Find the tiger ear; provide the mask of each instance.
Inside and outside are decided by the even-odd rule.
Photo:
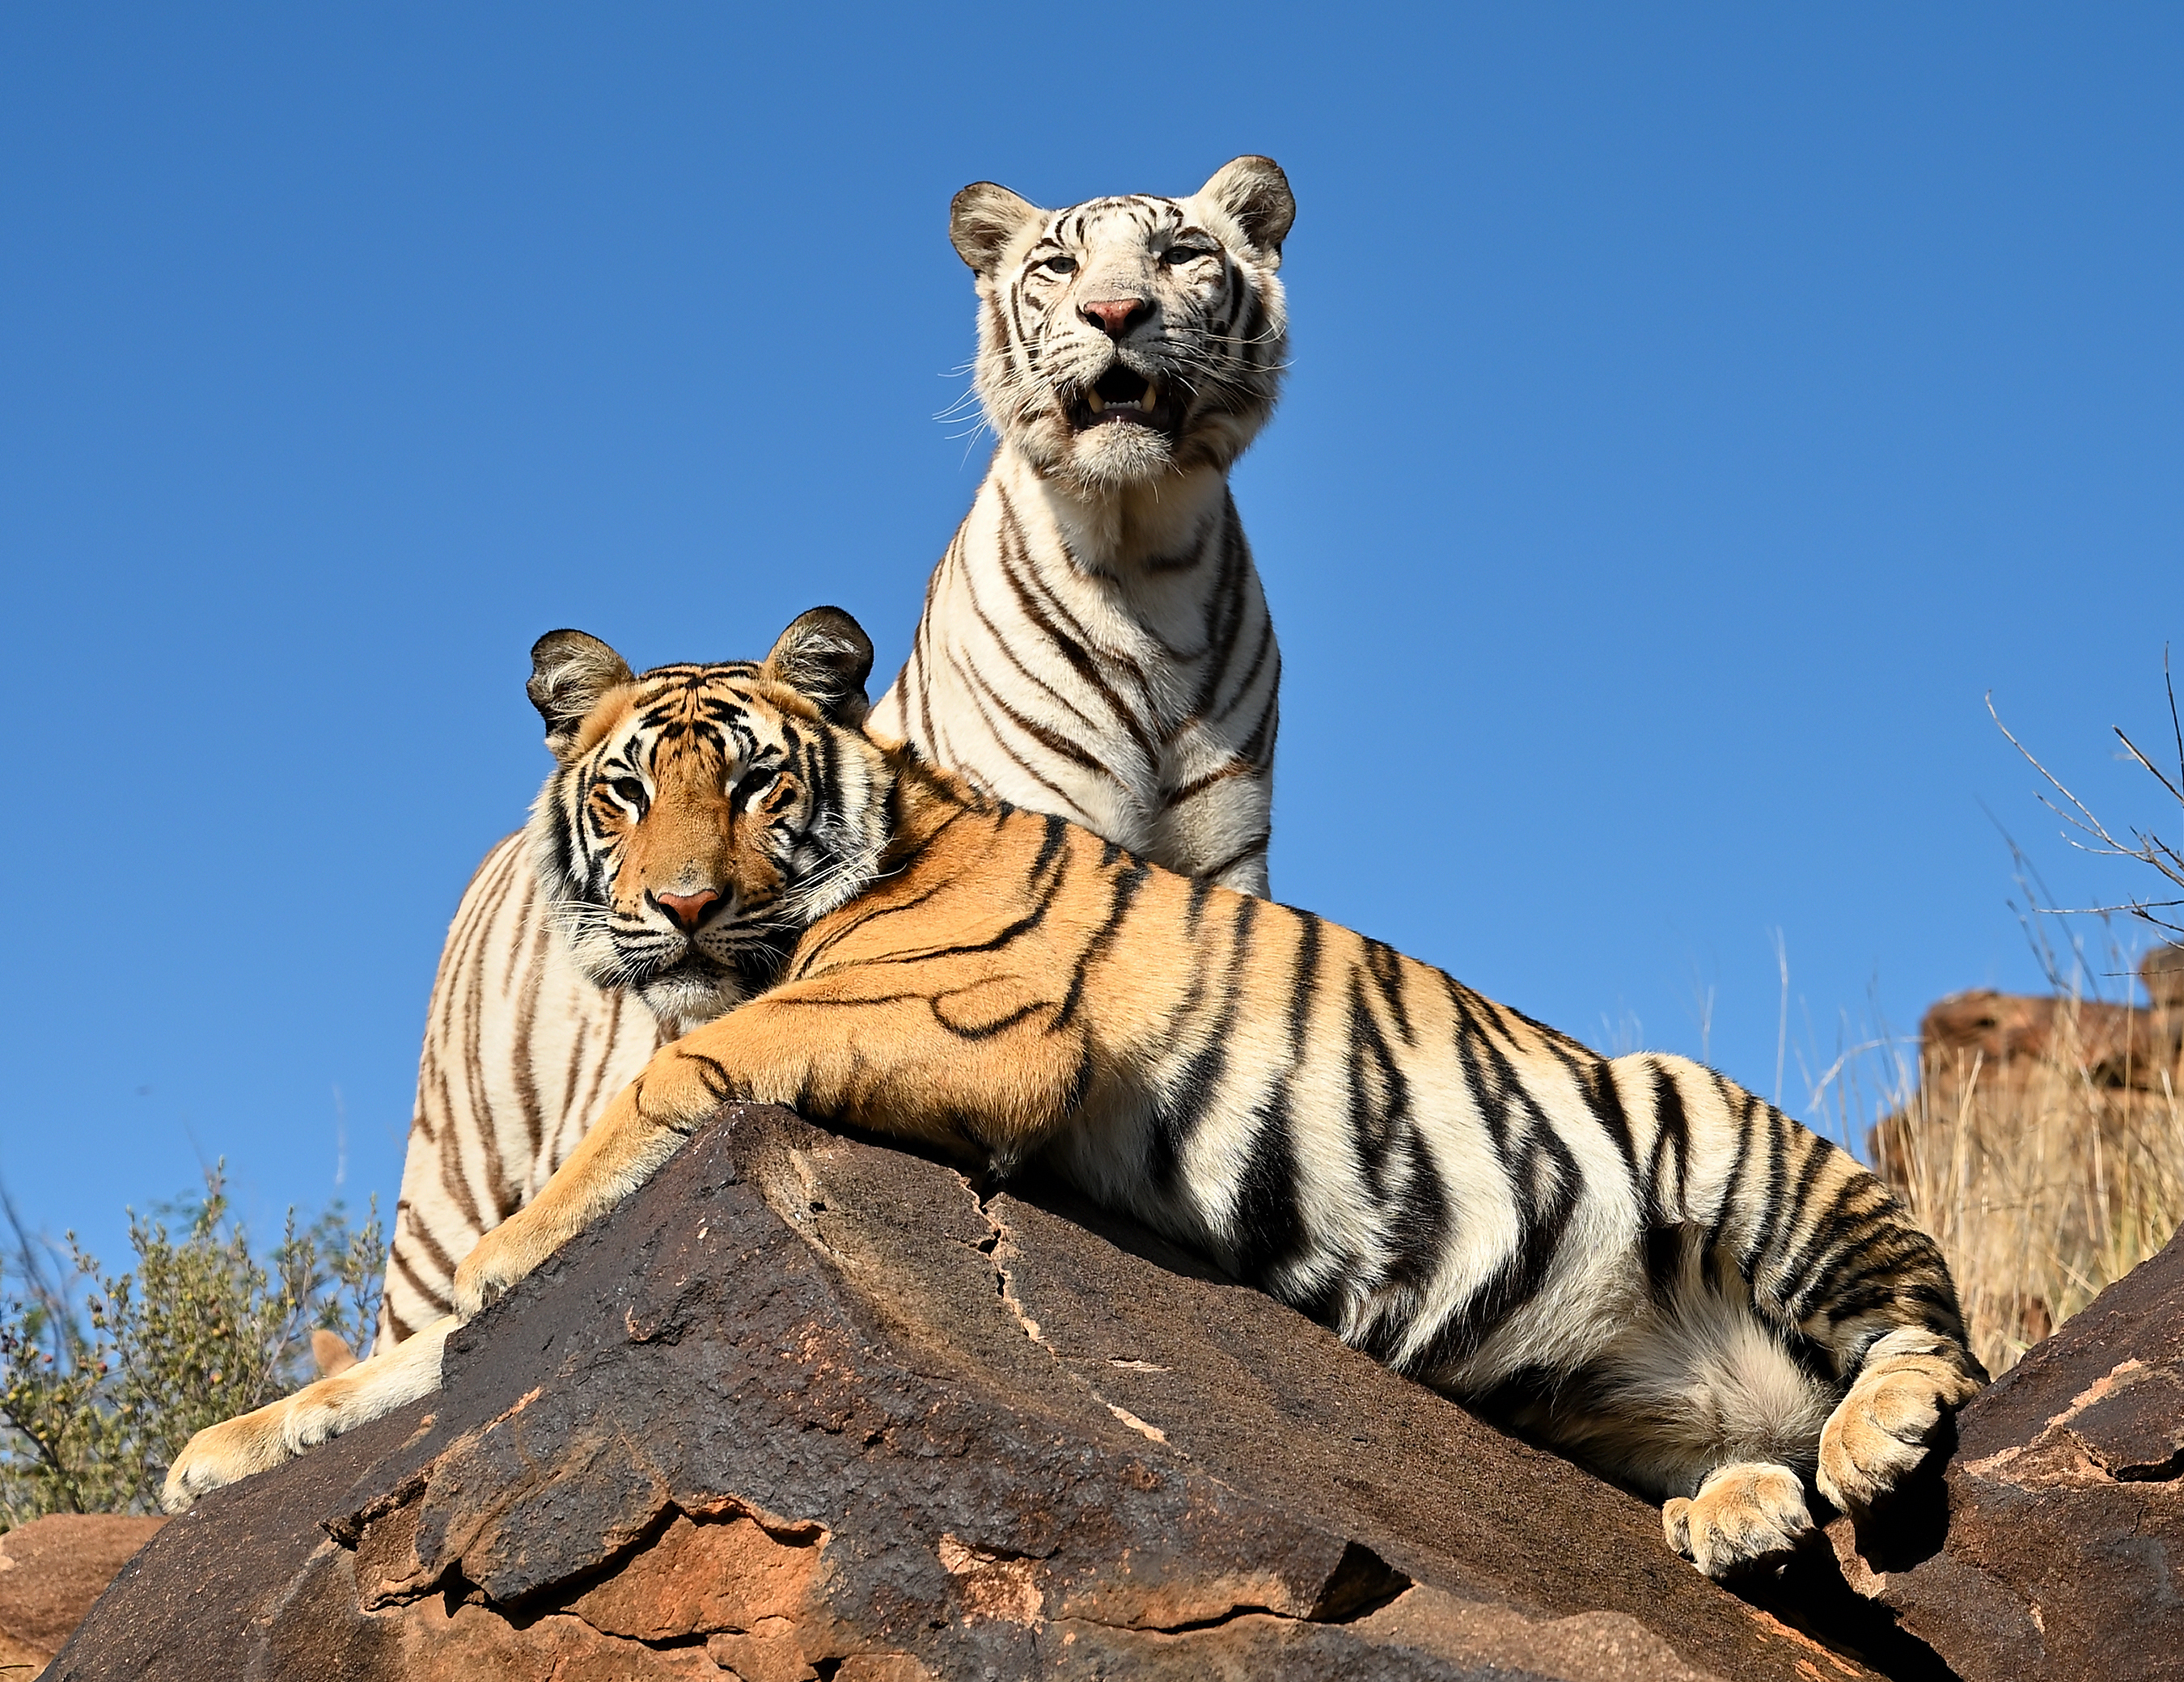
[[[582,723],[604,694],[633,678],[628,665],[608,644],[582,632],[561,628],[540,638],[532,649],[532,671],[526,691],[546,724],[546,744],[557,758],[566,761],[573,752]]]
[[[765,663],[766,676],[794,688],[813,703],[829,722],[853,730],[861,725],[870,706],[864,685],[873,664],[873,648],[866,632],[852,616],[838,608],[823,605],[800,615],[780,636]]]
[[[1006,248],[1028,224],[1043,215],[1039,209],[1010,190],[992,182],[982,181],[968,185],[956,194],[951,203],[950,232],[952,244],[962,260],[980,276],[991,276]]]
[[[1210,200],[1223,210],[1257,250],[1279,259],[1284,242],[1294,221],[1296,204],[1285,174],[1271,158],[1247,154],[1233,160],[1217,171],[1195,197]]]

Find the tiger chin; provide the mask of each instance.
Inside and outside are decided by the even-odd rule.
[[[1009,1166],[1037,1161],[1326,1324],[1352,1345],[1659,1502],[1669,1545],[1716,1579],[1777,1564],[1813,1534],[1814,1499],[1869,1513],[1927,1458],[1947,1417],[1982,1384],[1943,1259],[1883,1187],[1847,1155],[1712,1071],[1666,1055],[1606,1058],[1385,946],[1301,912],[1163,870],[1064,822],[989,799],[858,727],[871,648],[847,614],[819,609],[793,623],[765,660],[631,671],[604,643],[567,632],[541,640],[531,689],[559,762],[532,817],[532,862],[585,964],[604,983],[642,986],[707,952],[749,996],[658,1052],[532,1201],[487,1234],[456,1273],[456,1313],[373,1359],[193,1439],[167,1479],[170,1508],[432,1391],[443,1338],[640,1186],[726,1100],[794,1103],[805,1114]]]

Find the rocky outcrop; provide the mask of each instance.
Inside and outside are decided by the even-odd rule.
[[[1921,1058],[1948,1080],[1970,1081],[1975,1063],[1988,1079],[2006,1083],[2021,1079],[2042,1061],[2064,1061],[2096,1084],[2108,1089],[2159,1092],[2164,1072],[2173,1069],[2184,1044],[2184,999],[2178,996],[2177,947],[2163,946],[2150,951],[2141,963],[2141,977],[2153,1002],[2146,1007],[2057,996],[2014,995],[1981,989],[1951,995],[1930,1009],[1921,1024]]]
[[[2100,1295],[1964,1410],[1958,1418],[1959,1446],[1945,1474],[1946,1538],[1939,1533],[1940,1505],[1859,1540],[1840,1522],[1832,1532],[1852,1584],[1892,1610],[1969,1682],[2145,1682],[2184,1676],[2184,1235]]]
[[[11,1682],[29,1682],[54,1655],[125,1563],[166,1521],[159,1518],[63,1514],[42,1518],[0,1535],[0,1674]]]
[[[1708,1583],[1664,1548],[1658,1512],[1382,1369],[1268,1298],[1222,1279],[1143,1231],[1057,1196],[994,1192],[922,1157],[823,1133],[780,1111],[734,1107],[639,1195],[448,1344],[444,1394],[209,1499],[170,1524],[126,1570],[53,1666],[53,1678],[688,1678],[881,1682],[989,1677],[1658,1679],[1658,1682],[1843,1682],[1875,1674],[1842,1650],[1856,1646],[1892,1675],[1940,1674],[1931,1656],[1873,1612],[1836,1624],[1836,1651]]]
[[[1921,1102],[1881,1120],[1870,1139],[1871,1154],[1884,1177],[1902,1184],[1917,1160],[1918,1129],[1955,1118],[1968,1107],[2003,1115],[2024,1106],[2023,1088],[2059,1076],[2068,1083],[2107,1094],[2106,1107],[2125,1118],[2147,1101],[2166,1102],[2184,1055],[2184,947],[2164,945],[2151,949],[2140,961],[2139,977],[2151,1003],[2144,1007],[2059,996],[2014,995],[1984,988],[1953,994],[1932,1006],[1921,1022],[1920,1034]]]

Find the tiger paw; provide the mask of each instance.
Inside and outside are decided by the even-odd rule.
[[[1785,1466],[1763,1462],[1742,1462],[1719,1467],[1708,1475],[1694,1497],[1670,1499],[1663,1508],[1664,1534],[1670,1546],[1714,1580],[1780,1563],[1814,1529],[1798,1474]]]
[[[485,1234],[457,1268],[453,1291],[455,1317],[468,1322],[543,1263],[559,1247],[560,1237],[538,1230],[543,1223],[532,1217],[540,1206],[534,1204]]]
[[[1978,1379],[1965,1369],[1958,1351],[1929,1334],[1893,1333],[1876,1344],[1858,1379],[1827,1421],[1821,1434],[1817,1483],[1823,1496],[1845,1512],[1865,1512],[1897,1487],[1928,1456],[1943,1417],[1970,1399],[1980,1387]]]
[[[291,1455],[284,1427],[288,1402],[284,1400],[196,1432],[170,1467],[160,1493],[161,1506],[169,1513],[182,1512],[204,1494],[285,1462]]]

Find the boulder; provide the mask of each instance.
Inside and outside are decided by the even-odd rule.
[[[1851,1584],[1892,1611],[1968,1682],[2145,1682],[2184,1676],[2184,1234],[2099,1295],[1958,1416],[1958,1445],[1925,1524],[1913,1507],[1859,1537],[1840,1520],[1830,1530]]]
[[[200,1502],[131,1562],[53,1666],[52,1679],[553,1677],[883,1682],[992,1677],[1534,1679],[1535,1682],[1847,1682],[1876,1674],[1844,1650],[1855,1644],[1894,1675],[1938,1674],[1932,1658],[1874,1612],[1831,1647],[1713,1585],[1665,1549],[1656,1511],[1374,1365],[1312,1323],[1134,1227],[1050,1190],[990,1188],[925,1157],[816,1129],[780,1110],[733,1106],[632,1200],[448,1342],[443,1394]]]
[[[0,1535],[0,1673],[14,1682],[27,1682],[53,1657],[125,1562],[167,1521],[156,1517],[61,1514],[42,1518]]]

